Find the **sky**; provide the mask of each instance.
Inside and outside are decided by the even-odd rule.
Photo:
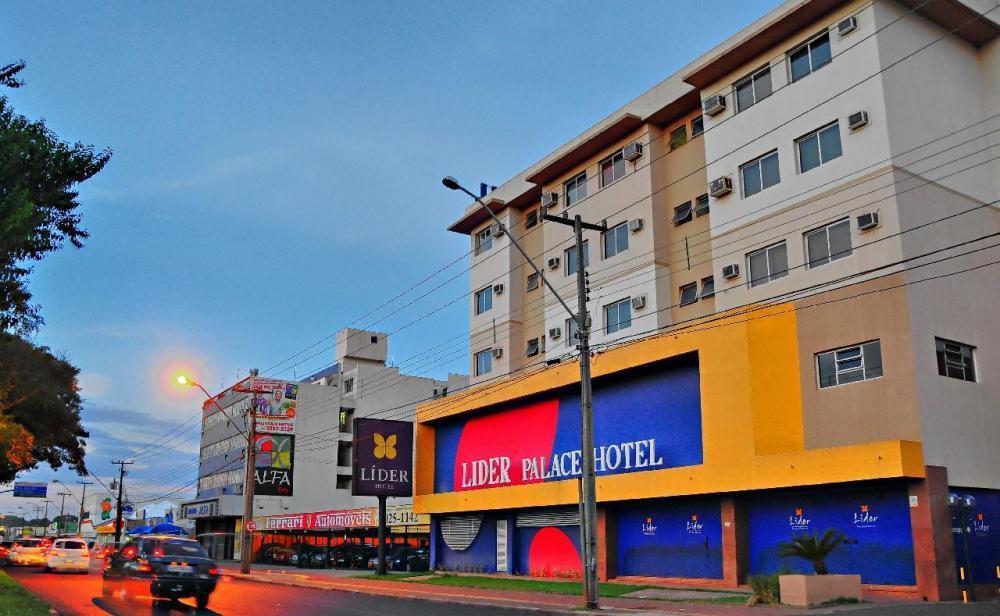
[[[199,396],[170,385],[173,373],[184,368],[214,393],[255,369],[282,378],[304,377],[333,363],[332,334],[347,325],[390,332],[390,359],[404,370],[439,377],[468,370],[467,345],[428,365],[415,355],[468,331],[468,237],[446,231],[468,203],[439,183],[450,174],[472,188],[483,182],[499,185],[777,5],[777,0],[720,0],[709,9],[697,1],[459,1],[451,2],[239,2],[71,3],[15,1],[6,5],[0,28],[0,64],[25,59],[24,88],[4,92],[19,113],[44,120],[62,138],[115,152],[105,171],[80,187],[83,221],[91,236],[83,249],[67,248],[37,264],[30,283],[46,323],[34,338],[80,367],[90,470],[108,484],[116,457],[136,457],[128,480],[135,500],[156,499],[196,479]],[[59,479],[75,489],[76,473],[44,467],[18,477],[32,482]],[[0,494],[0,513],[14,513],[23,500]],[[433,279],[380,309],[383,304],[440,269]],[[403,306],[438,285],[422,300]]]

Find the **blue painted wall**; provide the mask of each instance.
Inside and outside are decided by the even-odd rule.
[[[629,502],[627,506],[618,509],[618,556],[619,576],[648,576],[721,579],[723,575],[721,505],[719,498],[700,498],[696,499],[678,499]]]
[[[860,573],[863,582],[873,584],[915,585],[914,559],[907,491],[903,486],[876,486],[860,484],[856,487],[821,488],[804,491],[784,491],[746,496],[750,574],[789,572],[812,573],[812,565],[800,559],[778,557],[779,546],[797,534],[823,532],[830,527],[847,533],[847,544],[838,546],[826,561],[830,573]],[[867,505],[867,515],[861,511]]]
[[[977,584],[999,583],[996,567],[1000,566],[1000,491],[980,489],[952,488],[953,492],[962,495],[972,495],[978,500],[973,512],[968,541],[972,558],[973,581]],[[956,567],[961,566],[966,562],[964,542],[960,531],[961,525],[957,517],[953,517],[953,535],[955,542]]]
[[[434,562],[436,567],[455,571],[496,573],[496,521],[499,517],[494,514],[484,514],[483,520],[478,533],[475,539],[468,549],[459,551],[452,550],[445,542],[441,534],[440,525],[437,520],[432,520]]]

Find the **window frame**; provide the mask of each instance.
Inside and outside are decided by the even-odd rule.
[[[746,254],[746,268],[749,288],[755,288],[786,277],[790,274],[787,261],[787,240],[782,240]],[[772,274],[771,251],[780,246],[785,246],[785,269],[777,276]],[[766,278],[755,278],[751,265],[751,257],[760,253],[765,253],[768,272]]]
[[[741,192],[743,199],[760,193],[768,189],[781,183],[780,170],[780,157],[776,148],[766,153],[742,164],[739,168],[740,184]],[[778,173],[776,181],[764,187],[763,164],[764,160],[772,156],[776,157],[776,166]],[[760,189],[748,194],[746,190],[746,180],[744,171],[754,165],[756,165],[757,173],[760,183]]]
[[[880,379],[884,377],[884,362],[880,339],[872,339],[863,342],[816,353],[814,359],[817,389],[829,389],[862,382]],[[867,354],[864,348],[877,343],[880,367],[878,375],[868,376],[869,366],[866,360]],[[821,357],[833,355],[833,375],[835,382],[825,385],[823,383],[821,368]],[[856,368],[852,368],[840,371],[839,364],[854,361],[860,359],[860,365]],[[860,373],[860,379],[841,382],[841,374],[855,374]],[[837,354],[855,350],[856,348],[859,353],[857,357],[850,357],[840,358]],[[875,370],[874,365],[870,369]]]
[[[773,83],[770,77],[771,66],[768,64],[760,67],[749,74],[735,81],[732,86],[734,105],[736,109],[735,113],[740,113],[747,110],[761,102],[773,94]],[[740,103],[738,93],[740,87],[746,83],[750,83],[753,96],[753,102],[744,107]],[[757,92],[757,78],[765,73],[768,73],[768,78],[770,90],[767,94],[762,97],[758,97]]]
[[[602,259],[608,259],[629,250],[629,237],[628,220],[608,228],[608,229],[601,234],[602,254]],[[609,252],[608,248],[609,242],[609,238],[612,238],[614,243],[614,252]],[[624,239],[624,247],[618,246],[622,236]]]
[[[671,152],[687,144],[689,140],[687,125],[686,123],[671,130],[669,134],[669,148]],[[683,131],[683,135],[680,139],[679,136]]]
[[[822,68],[832,63],[833,59],[832,47],[829,30],[825,29],[823,31],[816,34],[804,42],[796,46],[786,53],[788,68],[788,75],[789,83],[796,83],[807,77]],[[830,58],[824,63],[815,67],[813,60],[813,44],[825,36],[830,50]],[[797,53],[805,48],[809,63],[809,71],[799,77],[795,77],[792,66],[792,57]]]
[[[474,297],[474,314],[478,316],[487,312],[493,308],[493,285],[491,284],[475,292]],[[485,298],[485,301],[481,302],[481,298]],[[480,305],[488,303],[487,306]]]
[[[344,393],[352,393],[354,390],[354,381],[355,381],[354,377],[350,377],[343,380],[343,389]]]
[[[605,324],[604,330],[605,334],[609,335],[631,327],[632,322],[631,305],[631,297],[627,297],[610,303],[605,305],[603,309]],[[620,317],[620,307],[624,305],[628,310],[628,322],[623,326]],[[616,320],[614,324],[614,329],[612,329],[612,324],[609,316],[609,312],[612,307],[616,309]]]
[[[698,285],[698,281],[685,284],[678,287],[678,306],[681,307],[697,303],[699,298]],[[685,292],[690,290],[693,292],[690,297],[686,302],[684,296]]]
[[[587,172],[583,171],[572,178],[563,183],[563,191],[566,207],[569,207],[587,197]],[[579,194],[582,188],[582,194]]]
[[[563,260],[564,262],[564,274],[568,276],[576,274],[576,270],[570,271],[570,266],[571,262],[570,255],[572,255],[575,263],[576,251],[576,246],[564,250]],[[589,240],[584,240],[583,243],[584,261],[583,266],[584,268],[589,267]]]
[[[527,341],[526,350],[526,357],[532,357],[538,355],[541,351],[540,338],[536,337]]]
[[[699,295],[699,299],[708,299],[714,297],[715,295],[714,275],[713,275],[702,278],[701,283],[702,287]],[[708,285],[711,285],[710,290],[706,294],[706,288],[709,288]]]
[[[696,217],[700,217],[710,213],[710,200],[709,195],[706,193],[695,198],[693,210]]]
[[[474,250],[476,257],[488,251],[492,248],[492,241],[491,226],[488,226],[474,234]]]
[[[704,114],[699,115],[694,117],[691,121],[691,130],[690,139],[693,139],[698,136],[705,132],[704,125]],[[696,127],[700,127],[700,129],[696,131]]]
[[[579,329],[577,322],[574,318],[566,318],[565,323],[566,334],[565,337],[567,346],[576,346],[578,339],[576,335],[578,333]]]
[[[526,292],[529,292],[540,288],[541,284],[541,280],[539,274],[535,272],[530,272],[527,277]],[[532,281],[534,281],[534,285],[532,285]]]
[[[675,227],[677,227],[694,220],[694,210],[692,201],[688,201],[674,208],[674,214],[672,218],[672,222]]]
[[[827,124],[795,139],[794,139],[796,159],[796,163],[799,174],[803,174],[820,167],[827,163],[843,156],[843,144],[839,128],[839,120],[835,120]],[[801,148],[803,143],[812,137],[816,137],[817,144],[818,164],[805,170],[802,165],[802,161]],[[825,158],[823,154],[823,148],[820,134],[832,128],[835,128],[840,152],[831,158]]]
[[[476,353],[474,356],[474,373],[477,377],[489,374],[492,370],[493,351],[492,346]],[[480,361],[481,357],[486,359],[484,363],[486,369],[481,371]]]
[[[539,221],[539,208],[535,208],[525,214],[525,228],[531,228],[537,225]]]
[[[598,164],[598,171],[602,189],[619,181],[628,175],[627,170],[626,162],[624,158],[624,147],[619,149],[603,159]],[[604,174],[604,168],[606,163],[610,163],[612,170],[612,176],[614,176],[614,170],[619,159],[622,163],[621,167],[622,173],[620,177],[612,177],[611,181],[605,181]]]
[[[804,252],[806,269],[810,270],[852,256],[854,247],[851,241],[851,220],[849,216],[829,223],[820,227],[808,231],[803,234]],[[834,258],[830,244],[830,228],[846,224],[849,249],[845,252],[838,253],[838,257]],[[811,257],[809,241],[811,237],[817,236],[822,233],[826,241],[826,256],[821,260],[812,261]]]
[[[975,362],[976,346],[935,336],[935,349],[939,375],[961,381],[974,383],[978,382]],[[949,362],[947,345],[958,346],[958,353],[963,359],[962,363]],[[948,367],[955,366],[962,370],[962,376],[957,376],[948,373]],[[965,356],[964,350],[968,350],[968,364],[964,363]]]

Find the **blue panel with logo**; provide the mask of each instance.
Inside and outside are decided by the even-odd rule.
[[[1000,567],[1000,512],[1000,491],[980,489],[952,488],[953,492],[962,496],[970,495],[976,498],[976,504],[971,515],[968,540],[971,558],[972,579],[977,585],[997,582],[997,567]],[[966,562],[964,542],[961,532],[961,523],[956,515],[953,519],[953,529],[955,544],[956,566],[963,566]]]
[[[631,502],[618,512],[618,554],[619,576],[645,576],[722,579],[723,575],[721,505],[719,498],[698,498]]]
[[[905,487],[900,485],[886,486],[859,485],[855,488],[826,488],[807,491],[782,491],[750,496],[746,498],[749,563],[750,574],[793,573],[813,573],[812,565],[802,559],[779,556],[780,546],[801,533],[821,534],[830,528],[846,533],[845,542],[834,549],[826,561],[830,574],[860,574],[864,584],[912,585],[916,584],[908,495]]]
[[[434,551],[435,561],[434,566],[446,570],[463,572],[494,573],[496,569],[496,522],[498,518],[494,515],[484,514],[478,532],[470,545],[464,549],[454,549],[447,544],[443,536],[442,527],[443,521],[449,516],[435,516],[434,531]]]

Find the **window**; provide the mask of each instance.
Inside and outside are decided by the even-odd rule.
[[[740,172],[744,197],[748,197],[774,185],[780,183],[778,152],[773,151],[745,164],[740,167]]]
[[[604,309],[606,328],[606,333],[611,334],[631,326],[631,299],[627,298],[607,305]]]
[[[476,233],[474,237],[475,253],[477,255],[484,253],[492,247],[492,236],[488,227]]]
[[[341,408],[339,415],[339,431],[342,433],[349,434],[352,430],[352,422],[353,409],[347,409]]]
[[[683,125],[671,131],[669,145],[671,150],[677,149],[687,143],[688,138],[686,125]]]
[[[704,118],[701,114],[692,120],[691,129],[692,127],[691,134],[692,138],[703,133],[704,131]]]
[[[344,380],[343,385],[343,389],[345,393],[351,393],[354,389],[354,378],[349,378]]]
[[[974,364],[973,347],[969,345],[939,338],[935,338],[939,374],[945,376],[972,382],[976,381]]]
[[[531,291],[537,289],[540,285],[540,281],[538,273],[530,273],[527,278],[527,291]]]
[[[800,172],[804,173],[823,164],[841,156],[842,152],[838,121],[796,140],[796,146],[798,154]]]
[[[753,74],[737,82],[734,86],[737,108],[737,112],[743,111],[771,95],[772,91],[770,72],[770,68],[766,67]]]
[[[674,225],[677,226],[689,222],[693,219],[692,203],[690,201],[674,208],[674,213],[675,212],[672,220]]]
[[[710,276],[702,279],[702,289],[700,295],[700,299],[706,299],[715,296],[714,285],[714,276]]]
[[[844,219],[824,227],[805,234],[807,260],[809,269],[819,266],[850,256],[852,252],[850,230],[850,219]]]
[[[694,303],[698,300],[698,283],[691,283],[681,286],[679,289],[680,300],[678,305],[683,306]]]
[[[575,246],[566,250],[564,255],[564,259],[566,266],[566,275],[571,275],[577,273],[577,259],[576,248]],[[583,263],[584,267],[589,267],[589,247],[588,240],[584,240],[583,245]]]
[[[787,249],[785,241],[751,253],[747,255],[748,267],[750,274],[750,286],[754,287],[787,276],[788,272],[787,263]]]
[[[569,206],[574,204],[587,196],[587,174],[584,172],[564,184],[566,205]]]
[[[699,217],[709,213],[710,209],[709,198],[709,194],[704,194],[698,197],[697,196],[695,207],[694,209],[695,215]]]
[[[623,156],[623,152],[620,150],[600,163],[601,181],[602,188],[624,177],[625,173],[625,161]]]
[[[492,349],[486,349],[475,354],[475,376],[481,376],[489,373],[492,369]]]
[[[625,251],[628,249],[628,225],[627,221],[610,228],[602,234],[603,246],[603,254],[604,258],[608,258]]]
[[[579,329],[577,321],[571,318],[566,320],[565,325],[566,337],[566,344],[571,347],[578,345],[578,335]]]
[[[817,368],[820,388],[824,388],[882,377],[883,372],[880,342],[878,340],[854,346],[817,354]]]
[[[538,210],[536,209],[527,213],[525,220],[525,228],[530,228],[536,226],[538,222]]]
[[[791,69],[791,80],[795,82],[831,62],[832,59],[828,32],[824,32],[809,42],[794,50],[789,54]]]
[[[540,349],[539,338],[533,338],[528,341],[527,345],[526,356],[531,357],[539,354]]]
[[[484,313],[492,308],[492,286],[487,286],[487,287],[475,293],[475,314],[478,315]]]
[[[336,475],[336,489],[341,490],[350,490],[352,477],[351,475]]]

